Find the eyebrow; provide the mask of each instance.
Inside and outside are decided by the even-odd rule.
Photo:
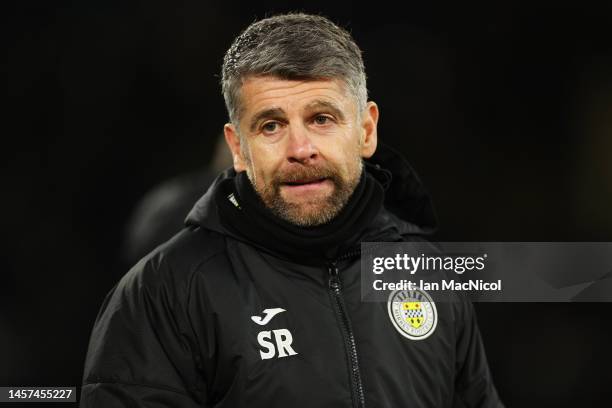
[[[341,109],[337,105],[332,102],[323,100],[316,100],[307,105],[306,108],[307,111],[326,110],[330,111],[333,114],[341,121],[345,121],[345,116]]]
[[[259,112],[251,119],[249,127],[250,131],[252,132],[256,129],[257,125],[261,120],[269,118],[284,119],[286,116],[284,111],[280,108],[270,108],[272,109],[267,109]]]
[[[283,109],[279,108],[270,108],[259,112],[252,118],[249,124],[249,128],[251,132],[255,131],[258,123],[265,119],[285,119],[286,115]],[[345,121],[345,116],[340,108],[332,102],[324,100],[316,100],[306,105],[305,110],[308,111],[327,110],[334,114],[340,121]]]

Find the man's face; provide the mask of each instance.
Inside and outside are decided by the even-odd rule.
[[[246,78],[241,89],[241,109],[239,129],[230,123],[225,126],[226,139],[234,157],[234,167],[237,172],[245,171],[265,205],[282,218],[296,225],[307,226],[324,224],[334,218],[347,202],[359,180],[362,169],[362,158],[370,157],[376,149],[376,125],[379,111],[373,102],[369,102],[365,112],[358,112],[355,98],[346,91],[343,82],[332,80],[297,81],[265,76]]]

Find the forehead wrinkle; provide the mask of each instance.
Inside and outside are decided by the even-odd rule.
[[[261,92],[256,93],[251,96],[254,97],[260,97],[256,104],[264,104],[271,100],[283,99],[287,99],[300,98],[303,94],[310,93],[319,94],[318,97],[324,97],[329,98],[329,96],[325,95],[326,91],[336,91],[331,88],[325,87],[310,88],[302,90],[288,94],[283,94],[279,95],[274,91],[279,91],[286,90],[286,88],[281,87],[273,89],[267,89]]]
[[[258,77],[248,79],[243,82],[242,91],[244,93],[245,88],[251,88],[251,98],[264,94],[261,100],[262,102],[272,98],[278,98],[275,92],[280,91],[295,90],[288,95],[281,95],[281,97],[286,96],[293,96],[315,91],[327,91],[338,92],[344,95],[346,90],[344,86],[336,80],[324,80],[302,81],[284,80],[271,77]],[[306,86],[304,89],[298,90],[293,89],[302,86]],[[312,87],[312,84],[318,84],[318,86]],[[266,96],[272,92],[273,95]]]
[[[337,100],[338,98],[334,95],[329,95],[326,93],[321,93],[320,91],[330,90],[327,88],[311,88],[289,95],[271,95],[262,97],[253,104],[259,106],[264,106],[269,103],[271,105],[268,109],[283,109],[279,107],[279,103],[283,104],[287,102],[293,103],[296,96],[300,100],[300,95],[306,93],[315,93],[311,96],[315,99],[307,104],[306,107],[307,108],[314,104],[325,105],[339,110],[341,105]],[[266,89],[266,93],[271,91]],[[256,97],[256,94],[251,97]]]
[[[276,83],[278,85],[271,85],[270,89],[274,90],[281,89],[291,89],[299,87],[303,85],[309,85],[315,83],[319,83],[323,88],[326,85],[335,85],[340,88],[342,88],[342,84],[337,79],[323,79],[301,80],[284,79],[272,76],[258,76],[254,77],[248,77],[242,81],[242,87],[248,86],[252,84],[272,84]]]

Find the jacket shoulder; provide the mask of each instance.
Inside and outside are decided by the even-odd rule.
[[[155,390],[168,389],[192,395],[202,395],[201,384],[192,380],[198,377],[199,350],[196,335],[193,331],[187,307],[192,278],[199,266],[218,255],[224,253],[225,244],[222,236],[214,232],[195,228],[183,230],[139,261],[119,282],[106,297],[99,312],[91,337],[85,366],[84,383],[92,387],[96,384],[111,384],[116,392],[120,384],[139,384]]]

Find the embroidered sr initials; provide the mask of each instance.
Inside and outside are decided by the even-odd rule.
[[[271,359],[277,355],[280,358],[298,354],[291,346],[293,339],[289,330],[285,329],[278,329],[276,330],[259,332],[257,337],[258,343],[262,346],[263,350],[260,350],[260,355],[262,360]],[[274,338],[274,343],[272,342],[272,338]]]

